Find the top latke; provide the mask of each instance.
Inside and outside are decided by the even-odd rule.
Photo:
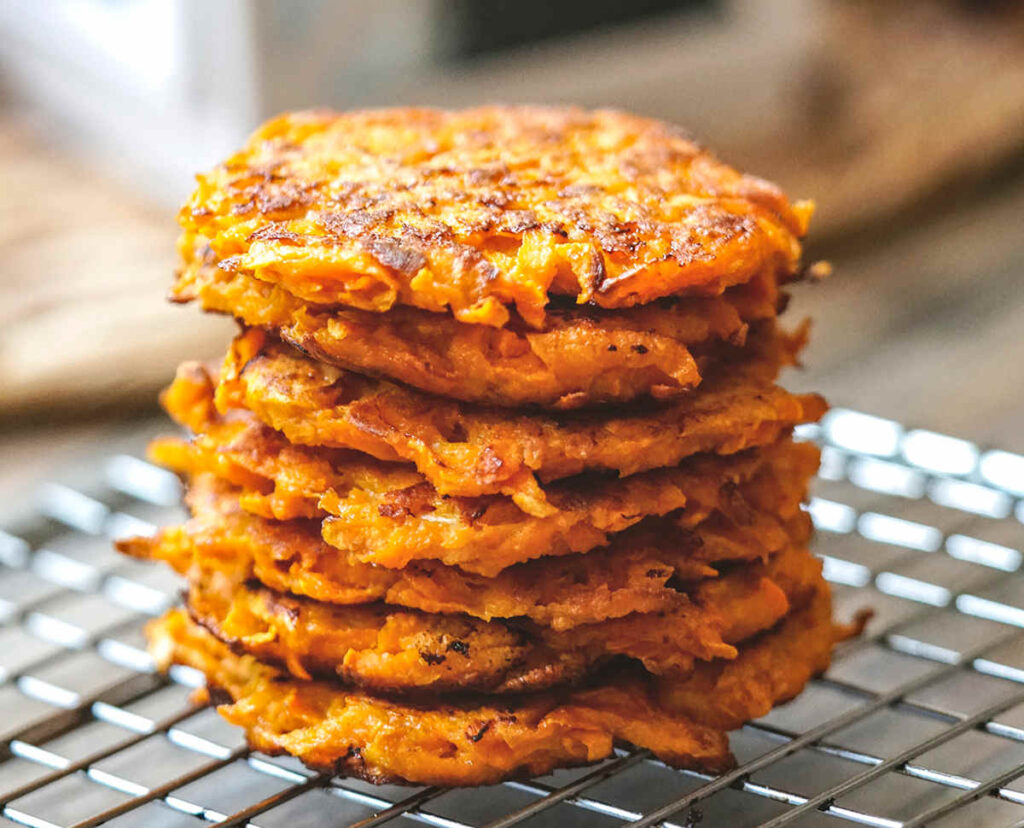
[[[399,304],[452,313],[461,321],[503,326],[512,306],[527,323],[540,326],[551,295],[563,295],[613,309],[682,293],[714,294],[769,270],[781,281],[794,274],[811,209],[808,203],[791,204],[773,184],[735,172],[669,125],[612,111],[496,107],[453,112],[404,108],[342,114],[315,112],[284,115],[263,125],[240,152],[198,180],[200,185],[180,213],[186,259],[206,240],[225,267],[271,282],[308,301],[382,311]]]

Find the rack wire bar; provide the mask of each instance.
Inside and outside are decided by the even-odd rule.
[[[87,755],[76,761],[68,763],[64,767],[5,793],[8,801],[18,799],[34,791],[52,784],[64,777],[85,769],[101,760],[134,746],[149,737],[154,731],[147,729],[134,736],[118,742],[112,746]],[[154,726],[154,730],[168,730],[176,724],[191,715],[191,711],[187,710],[168,717]]]
[[[384,823],[402,815],[410,812],[445,792],[443,788],[431,787],[420,791],[395,803],[391,807],[372,816],[353,824],[350,828],[370,828]]]
[[[902,828],[918,828],[929,824],[940,817],[977,800],[1008,783],[1020,777],[1024,772],[1024,767],[1018,767],[1004,773],[984,783],[979,784],[953,800],[933,807],[904,822]]]
[[[620,757],[608,764],[602,766],[571,783],[549,792],[540,799],[516,813],[488,823],[487,828],[501,828],[521,822],[559,802],[569,800],[585,790],[597,784],[607,778],[651,757],[649,751],[641,750]]]
[[[330,774],[318,773],[298,785],[284,790],[252,805],[223,820],[218,824],[224,828],[228,828],[247,824],[250,817],[255,816],[290,800],[303,793],[308,789],[315,786],[325,784],[330,778]]]
[[[763,828],[774,828],[791,823],[803,813],[826,806],[823,810],[838,797],[863,785],[893,769],[904,766],[912,759],[949,741],[959,734],[983,725],[992,718],[1018,704],[1024,702],[1024,690],[1006,700],[993,705],[972,716],[962,720],[955,725],[925,741],[895,756],[880,762],[822,794],[806,799],[803,803],[763,824]]]
[[[899,701],[916,690],[926,687],[938,679],[959,669],[962,664],[958,662],[928,672],[888,693],[876,697],[871,703],[854,708],[788,741],[748,763],[715,778],[697,790],[629,824],[628,828],[644,828],[661,823],[667,818],[722,789],[748,778],[757,771],[874,713]],[[989,650],[1016,639],[1019,634],[1011,634],[998,641],[981,646],[967,658],[979,657]],[[829,801],[849,789],[846,784],[831,789],[821,801]],[[918,746],[921,753],[934,746],[930,741]],[[1024,700],[1024,692],[1013,697],[1013,705]],[[951,738],[962,730],[957,727],[946,732]],[[1002,705],[994,705],[993,715],[1007,708]],[[874,774],[864,773],[864,782],[874,778]],[[911,751],[908,759],[917,753]],[[778,822],[773,819],[768,825]]]
[[[832,668],[795,700],[733,734],[738,767],[720,776],[672,770],[645,751],[620,750],[604,764],[473,791],[379,787],[310,771],[288,757],[267,757],[249,750],[239,732],[191,697],[203,677],[184,667],[159,677],[146,652],[140,626],[177,601],[181,582],[163,568],[120,558],[109,550],[112,538],[179,519],[177,481],[139,458],[131,450],[90,459],[40,490],[36,507],[0,526],[0,824],[39,828],[252,826],[256,828],[318,828],[424,824],[448,828],[556,825],[691,828],[869,825],[887,828],[1024,826],[1024,456],[841,408],[799,434],[823,446],[823,466],[808,508],[819,531],[817,543],[841,618],[864,606],[877,611],[863,636],[837,647]]]

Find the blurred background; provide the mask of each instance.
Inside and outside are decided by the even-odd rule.
[[[174,265],[175,209],[191,189],[193,175],[234,149],[260,120],[283,109],[323,105],[341,108],[404,104],[456,106],[487,102],[556,102],[621,107],[681,123],[730,163],[779,182],[793,195],[819,203],[807,255],[832,260],[836,276],[820,285],[798,288],[791,316],[814,315],[817,329],[804,372],[789,384],[824,390],[833,402],[1018,451],[1024,442],[1024,3],[959,0],[559,0],[216,0],[0,0],[0,456],[0,495],[29,476],[43,476],[69,447],[83,447],[156,416],[155,395],[180,359],[218,355],[232,324],[163,302]]]

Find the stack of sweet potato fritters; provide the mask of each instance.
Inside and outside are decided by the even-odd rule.
[[[619,742],[644,747],[672,765],[716,771],[732,762],[725,733],[798,693],[809,677],[826,666],[836,636],[819,564],[807,549],[811,526],[800,505],[819,459],[815,447],[791,441],[792,427],[821,417],[821,397],[791,394],[774,383],[780,369],[795,362],[806,332],[778,326],[783,284],[795,278],[810,205],[789,203],[775,186],[728,169],[673,127],[620,113],[492,108],[453,113],[421,110],[290,114],[267,123],[240,152],[206,175],[181,213],[183,265],[172,296],[239,319],[241,330],[220,366],[185,363],[162,401],[192,437],[159,439],[151,454],[186,480],[190,521],[120,545],[128,554],[165,561],[188,578],[187,605],[150,626],[157,661],[193,665],[230,701],[220,710],[262,751],[292,753],[311,765],[378,781],[472,785],[600,760]]]

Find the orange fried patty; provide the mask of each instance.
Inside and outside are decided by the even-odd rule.
[[[199,179],[198,187],[179,214],[186,263],[208,244],[224,269],[245,273],[313,303],[345,305],[381,313],[398,304],[451,313],[462,322],[505,326],[512,307],[527,325],[542,326],[551,296],[566,296],[607,308],[622,308],[677,294],[713,295],[768,271],[781,282],[795,273],[812,205],[790,203],[774,185],[739,173],[720,162],[673,126],[617,112],[562,109],[492,107],[455,112],[419,109],[399,109],[346,113],[312,112],[283,115],[261,126],[242,150]]]
[[[494,495],[469,498],[443,497],[412,467],[378,461],[358,453],[293,445],[244,411],[231,411],[228,417],[210,419],[205,430],[188,443],[172,437],[153,444],[152,457],[164,465],[183,473],[212,472],[243,489],[243,508],[272,519],[316,518],[322,520],[322,536],[331,545],[351,553],[359,560],[398,569],[415,560],[436,560],[490,577],[508,566],[542,556],[581,553],[606,544],[609,538],[646,518],[678,512],[682,526],[693,526],[717,508],[731,486],[750,479],[763,467],[777,468],[789,478],[807,481],[818,465],[817,449],[788,440],[726,457],[698,455],[677,466],[636,474],[622,480],[592,475],[559,480],[544,487],[549,508],[543,517],[523,512],[510,498]]]
[[[788,470],[788,477],[799,479],[798,491],[817,467],[817,449],[785,440],[723,457],[704,454],[688,458],[680,465],[646,471],[620,480],[591,473],[549,483],[541,491],[544,499],[530,498],[531,511],[525,511],[511,498],[498,495],[452,497],[442,494],[412,466],[381,461],[355,451],[292,444],[245,409],[230,408],[222,415],[214,406],[212,379],[198,365],[184,371],[163,399],[173,417],[197,433],[190,443],[168,438],[152,445],[153,459],[182,473],[212,472],[243,489],[243,506],[254,513],[280,520],[299,518],[322,518],[324,540],[364,561],[399,569],[414,560],[433,559],[491,577],[509,565],[539,557],[584,552],[606,543],[609,537],[650,516],[682,511],[684,525],[694,525],[718,505],[725,486],[748,480],[765,464]]]
[[[764,275],[715,297],[696,297],[616,310],[560,307],[548,310],[542,327],[519,325],[498,328],[461,322],[450,316],[399,305],[383,314],[335,305],[316,304],[297,298],[280,287],[241,273],[221,270],[209,249],[180,271],[171,297],[180,303],[197,299],[205,310],[233,315],[245,325],[266,329],[322,361],[366,375],[387,377],[447,397],[502,406],[531,405],[562,409],[648,397],[663,399],[679,396],[696,385],[703,375],[704,363],[729,345],[738,347],[744,344],[750,325],[772,319],[783,301],[773,279]]]
[[[625,675],[585,689],[542,692],[515,699],[438,700],[431,704],[388,699],[328,682],[297,680],[248,656],[239,656],[176,609],[148,627],[151,650],[161,668],[177,662],[202,671],[211,687],[226,694],[231,702],[218,708],[227,721],[245,728],[251,747],[268,754],[291,753],[311,767],[371,781],[456,786],[492,784],[508,778],[538,776],[553,769],[591,763],[607,757],[617,741],[649,748],[665,761],[679,767],[720,770],[732,765],[725,734],[657,708],[642,680]]]
[[[380,691],[477,690],[498,693],[521,692],[570,682],[614,655],[638,659],[650,672],[671,674],[690,669],[694,659],[735,658],[735,644],[773,625],[793,606],[805,603],[820,581],[821,563],[810,553],[792,547],[768,561],[732,567],[721,578],[705,580],[677,598],[674,607],[666,612],[637,613],[560,632],[522,621],[482,620],[459,615],[430,614],[376,604],[349,606],[333,605],[278,593],[234,576],[214,562],[202,561],[191,566],[188,605],[194,619],[222,640],[265,661],[282,664],[298,678],[331,674],[355,685]]]
[[[792,361],[797,346],[782,333],[768,332],[758,340],[758,351],[725,366],[696,393],[672,404],[631,410],[562,415],[513,414],[505,410],[477,407],[428,396],[387,381],[374,380],[320,363],[281,343],[268,341],[260,331],[252,329],[234,341],[218,378],[216,404],[222,415],[234,408],[246,408],[294,444],[354,449],[382,459],[412,462],[441,495],[468,496],[507,494],[524,510],[542,517],[549,505],[539,484],[593,470],[614,471],[623,476],[674,464],[699,451],[726,454],[773,442],[797,424],[817,420],[826,410],[820,395],[795,395],[771,383],[781,361]],[[192,412],[209,412],[213,378],[195,364],[182,368],[164,403],[179,421]],[[201,432],[206,425],[200,418],[188,423]]]
[[[189,520],[115,545],[128,556],[167,563],[187,580],[182,605],[147,626],[151,654],[161,671],[180,663],[202,673],[223,717],[244,729],[252,750],[294,756],[314,769],[384,783],[449,786],[487,785],[604,760],[616,745],[640,747],[670,766],[715,774],[734,765],[726,733],[791,698],[829,664],[834,643],[856,630],[835,628],[821,562],[809,549],[812,523],[802,506],[821,453],[792,435],[796,426],[820,420],[828,406],[818,394],[793,394],[775,383],[783,368],[796,365],[810,326],[780,327],[814,205],[724,164],[673,125],[616,111],[492,105],[458,112],[415,108],[287,113],[263,124],[237,153],[204,174],[179,214],[181,263],[170,298],[235,318],[241,328],[219,368],[186,361],[160,399],[169,415],[192,434],[154,440],[149,457],[182,476]]]
[[[312,767],[374,781],[453,786],[492,784],[508,778],[542,775],[555,768],[592,763],[607,757],[617,742],[648,749],[669,765],[717,773],[733,764],[724,730],[765,713],[773,703],[793,697],[813,674],[825,668],[837,633],[831,625],[828,590],[823,587],[808,607],[789,616],[779,628],[755,639],[749,658],[745,648],[734,661],[697,663],[688,677],[656,680],[676,689],[675,695],[661,702],[655,682],[624,669],[579,688],[564,688],[495,701],[481,698],[400,701],[342,687],[332,682],[295,680],[278,669],[232,651],[177,610],[149,626],[150,647],[160,667],[182,662],[204,673],[210,686],[230,699],[219,710],[229,722],[245,728],[251,747],[269,754],[290,753]]]
[[[546,557],[509,567],[491,579],[436,562],[419,561],[399,571],[361,562],[323,542],[316,522],[300,520],[281,523],[254,516],[240,509],[238,492],[209,473],[192,478],[187,498],[193,517],[187,524],[166,528],[153,537],[119,541],[120,550],[137,557],[164,561],[183,574],[197,566],[217,568],[236,581],[255,579],[272,589],[344,606],[379,601],[432,613],[466,614],[480,619],[521,618],[559,631],[637,613],[671,610],[680,600],[678,589],[688,590],[693,583],[718,575],[714,567],[740,561],[765,561],[789,545],[804,546],[810,538],[810,520],[800,511],[787,521],[777,515],[795,510],[801,493],[764,475],[731,492],[719,509],[696,527],[682,530],[668,519],[645,524],[617,535],[610,546],[580,556]]]

